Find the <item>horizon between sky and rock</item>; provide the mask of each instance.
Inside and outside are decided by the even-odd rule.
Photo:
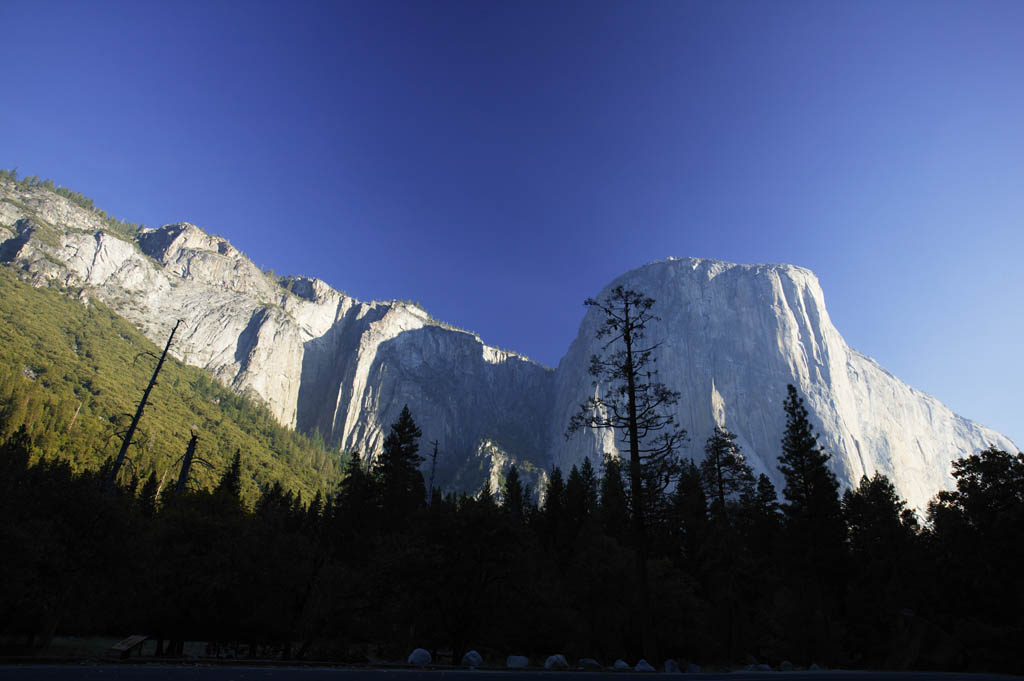
[[[176,341],[174,355],[207,371],[234,391],[259,397],[280,424],[321,438],[344,451],[376,452],[389,425],[408,404],[447,453],[439,482],[476,490],[485,476],[495,485],[513,460],[537,477],[554,465],[567,470],[587,456],[598,459],[615,445],[608,434],[565,439],[565,428],[582,397],[593,390],[587,368],[591,354],[602,352],[592,313],[584,317],[577,337],[555,372],[507,355],[405,303],[362,303],[313,280],[269,277],[227,241],[186,223],[139,231],[88,210],[93,202],[32,179],[14,185],[6,171],[0,180],[6,239],[3,258],[38,282],[52,281],[107,304],[161,344],[177,318],[189,330]],[[914,507],[920,509],[937,489],[950,487],[949,461],[993,445],[1008,451],[1018,447],[998,433],[959,418],[938,401],[899,382],[873,360],[849,348],[830,321],[819,282],[809,270],[791,266],[734,266],[718,260],[665,260],[624,273],[613,282],[653,295],[662,318],[647,329],[647,341],[659,345],[660,378],[683,393],[675,416],[698,442],[717,425],[732,429],[753,468],[780,483],[774,462],[783,425],[778,407],[786,383],[800,385],[841,482],[852,486],[862,473],[884,472]]]
[[[1024,66],[1024,8],[1015,3],[861,3],[850,5],[712,3],[485,6],[452,2],[432,5],[309,5],[296,11],[257,2],[241,17],[227,2],[182,7],[10,6],[2,11],[11,34],[0,50],[9,63],[32,64],[7,74],[18,104],[0,110],[0,162],[82,192],[126,219],[154,226],[185,219],[222,234],[266,268],[318,277],[360,299],[415,299],[434,316],[553,366],[576,333],[582,301],[623,271],[670,256],[709,256],[731,262],[790,262],[809,267],[821,277],[833,320],[852,346],[876,358],[908,384],[943,398],[954,410],[1022,441],[1024,434],[1016,392],[1024,377],[1020,353],[1024,196],[1023,93],[1012,85]]]

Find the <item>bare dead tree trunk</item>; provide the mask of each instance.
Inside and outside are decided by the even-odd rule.
[[[427,492],[427,504],[432,506],[433,497],[433,493],[438,453],[438,446],[439,442],[436,440],[432,442],[433,446],[432,462],[431,467],[430,480]]]
[[[150,381],[144,392],[135,414],[123,441],[121,448],[107,477],[104,486],[107,491],[112,491],[116,484],[117,477],[123,465],[129,448],[151,392],[157,382],[157,378],[165,360],[177,329],[182,321],[178,320],[171,332],[162,354],[159,359]]]
[[[66,432],[70,433],[71,429],[75,422],[80,411],[82,405],[82,401],[79,401],[78,405],[74,414],[67,428]]]
[[[195,456],[195,452],[198,440],[198,436],[194,432],[191,437],[182,461],[182,464],[175,490],[175,496],[180,497],[184,490],[189,477],[192,464]]]

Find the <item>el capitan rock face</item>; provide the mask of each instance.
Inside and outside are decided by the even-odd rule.
[[[484,344],[478,336],[438,322],[417,306],[399,302],[360,302],[313,278],[270,278],[228,242],[185,222],[139,233],[134,240],[107,232],[102,218],[49,191],[0,180],[0,258],[41,284],[53,283],[81,296],[99,298],[161,345],[176,319],[185,320],[172,352],[182,361],[204,368],[226,385],[263,401],[282,424],[320,435],[342,448],[374,455],[406,402],[423,430],[423,442],[439,440],[438,484],[475,491],[485,478],[496,484],[512,461],[523,463],[534,485],[552,463],[566,467],[615,448],[614,438],[586,432],[563,438],[569,417],[595,388],[587,371],[590,356],[601,349],[594,336],[600,318],[590,309],[566,355],[555,370]],[[849,348],[829,320],[819,282],[809,270],[785,265],[748,266],[698,259],[672,259],[640,267],[613,281],[655,297],[660,322],[650,326],[648,338],[658,343],[660,380],[682,393],[678,417],[693,439],[686,453],[698,458],[715,424],[733,430],[753,467],[781,483],[775,464],[784,422],[781,406],[787,382],[799,387],[841,482],[848,484],[877,470],[889,475],[913,506],[922,507],[939,488],[950,486],[950,461],[990,445],[1015,450],[1008,438],[956,415],[938,401],[903,384],[869,358]]]
[[[688,452],[699,459],[705,441],[717,424],[733,431],[755,473],[768,473],[781,493],[782,481],[776,467],[785,420],[782,405],[789,382],[798,386],[822,443],[833,456],[832,466],[841,482],[854,485],[861,476],[879,471],[890,477],[911,505],[922,508],[938,489],[951,486],[950,461],[992,445],[1016,451],[1010,439],[953,413],[935,398],[908,387],[872,360],[849,347],[830,321],[818,279],[808,269],[787,265],[736,265],[713,260],[686,258],[657,262],[630,271],[609,284],[605,291],[619,285],[645,292],[657,300],[653,310],[662,319],[648,327],[646,341],[660,345],[656,352],[660,381],[682,393],[676,416],[692,437]],[[580,396],[594,390],[587,369],[590,356],[601,351],[595,336],[601,317],[591,308],[584,317],[578,336],[558,366],[552,424],[565,424]],[[564,466],[615,446],[611,437],[587,433],[572,436],[556,458]]]

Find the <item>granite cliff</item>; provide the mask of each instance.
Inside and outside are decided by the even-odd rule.
[[[496,484],[511,461],[518,461],[535,485],[553,463],[565,467],[616,448],[612,437],[579,433],[566,441],[564,432],[569,416],[594,388],[586,370],[590,356],[599,350],[593,334],[599,321],[592,310],[583,318],[578,336],[556,370],[486,344],[477,335],[442,324],[409,302],[360,302],[314,278],[268,276],[230,243],[186,222],[127,234],[114,232],[102,217],[48,190],[0,179],[0,260],[41,285],[55,285],[80,298],[101,300],[161,344],[176,319],[184,320],[172,352],[182,361],[205,369],[223,383],[266,404],[282,424],[320,435],[343,449],[376,454],[390,425],[406,402],[424,431],[424,441],[439,440],[438,484],[472,490],[488,477]],[[849,348],[830,322],[818,281],[809,270],[785,265],[752,266],[697,259],[672,259],[638,268],[614,281],[654,296],[661,321],[650,333],[659,343],[661,381],[682,392],[678,416],[693,438],[688,453],[699,458],[704,440],[717,423],[735,431],[752,466],[781,483],[774,465],[784,422],[781,405],[787,383],[795,383],[803,394],[841,481],[848,484],[878,469],[892,478],[902,494],[920,509],[939,488],[950,486],[949,461],[990,445],[1015,450],[1009,439],[955,414],[935,399],[906,386],[871,359]]]

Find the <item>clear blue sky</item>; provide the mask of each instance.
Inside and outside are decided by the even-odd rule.
[[[79,190],[119,217],[153,226],[186,219],[222,235],[261,264],[283,273],[313,274],[361,299],[417,299],[436,317],[479,332],[484,339],[554,366],[575,335],[585,299],[623,271],[666,256],[703,256],[744,263],[785,262],[811,267],[820,277],[834,322],[850,343],[914,386],[937,396],[959,412],[1004,432],[1024,447],[1024,321],[1024,2],[892,2],[817,0],[810,2],[389,2],[0,2],[0,164]]]

